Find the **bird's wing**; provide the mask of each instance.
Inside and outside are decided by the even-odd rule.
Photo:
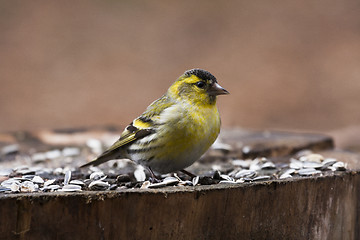
[[[80,167],[80,168],[90,166],[96,166],[110,160],[115,159],[119,156],[120,150],[125,146],[154,132],[153,131],[153,130],[149,128],[144,128],[142,129],[134,126],[134,122],[139,122],[142,120],[137,119],[136,120],[126,127],[126,128],[119,138],[113,145],[94,160],[81,166]]]
[[[170,107],[176,103],[171,99],[171,98],[166,95],[163,96],[155,101],[150,105],[148,107],[144,113],[138,118],[141,119],[145,122],[156,124],[158,119],[159,119],[161,113],[166,109]]]
[[[119,157],[120,151],[125,146],[127,146],[135,141],[140,139],[153,133],[156,131],[158,117],[162,111],[173,104],[166,95],[153,102],[141,116],[136,119],[130,124],[126,127],[124,131],[121,135],[119,139],[113,145],[94,160],[79,167],[96,166],[100,164],[110,160],[115,159]]]

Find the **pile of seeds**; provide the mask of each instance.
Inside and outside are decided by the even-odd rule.
[[[74,192],[86,190],[93,191],[118,190],[137,188],[145,189],[148,188],[160,188],[170,186],[178,187],[217,184],[245,184],[251,182],[269,181],[273,180],[306,177],[327,174],[332,174],[333,172],[346,170],[346,164],[333,158],[324,158],[322,155],[313,153],[309,151],[302,151],[285,163],[275,163],[266,158],[258,158],[250,160],[233,159],[229,159],[225,168],[218,164],[211,164],[205,165],[208,169],[197,176],[192,178],[186,175],[174,173],[160,176],[159,179],[151,179],[147,170],[141,166],[133,164],[127,160],[121,160],[112,165],[114,168],[106,171],[96,167],[92,167],[85,173],[81,172],[75,168],[59,167],[55,169],[47,168],[22,166],[16,168],[0,169],[0,193],[55,192]],[[75,155],[80,153],[72,149],[68,154],[60,153],[60,155]],[[39,156],[35,159],[44,159]],[[131,169],[128,165],[132,165]]]

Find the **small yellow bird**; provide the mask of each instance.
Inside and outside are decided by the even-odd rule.
[[[92,165],[95,166],[113,159],[128,158],[148,168],[153,175],[153,171],[163,174],[182,170],[192,164],[203,155],[216,139],[220,131],[220,118],[216,103],[217,95],[228,94],[230,93],[220,86],[217,82],[216,78],[209,72],[201,69],[193,69],[187,71],[182,75],[171,85],[166,94],[152,103],[141,116],[137,118],[129,125],[125,129],[118,140],[107,150],[94,160],[80,167],[84,167]]]

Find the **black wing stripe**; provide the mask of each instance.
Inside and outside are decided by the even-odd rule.
[[[155,146],[153,147],[144,148],[134,149],[127,149],[127,153],[131,154],[136,153],[140,153],[147,152],[161,147],[163,146]]]
[[[126,127],[126,131],[127,129],[128,131],[133,133],[134,132],[138,131],[138,128],[134,127],[132,122]]]
[[[144,116],[139,116],[141,117],[137,118],[143,122],[148,123],[153,123],[153,120],[151,118]]]
[[[144,129],[140,130],[136,132],[134,138],[135,136],[135,140],[136,139],[142,138],[151,134],[155,132],[154,131],[149,129]]]

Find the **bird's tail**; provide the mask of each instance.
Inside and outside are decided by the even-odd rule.
[[[87,163],[79,167],[82,168],[90,166],[96,166],[101,164],[105,162],[110,160],[117,159],[119,156],[119,154],[117,154],[112,151],[106,151],[94,160]]]

